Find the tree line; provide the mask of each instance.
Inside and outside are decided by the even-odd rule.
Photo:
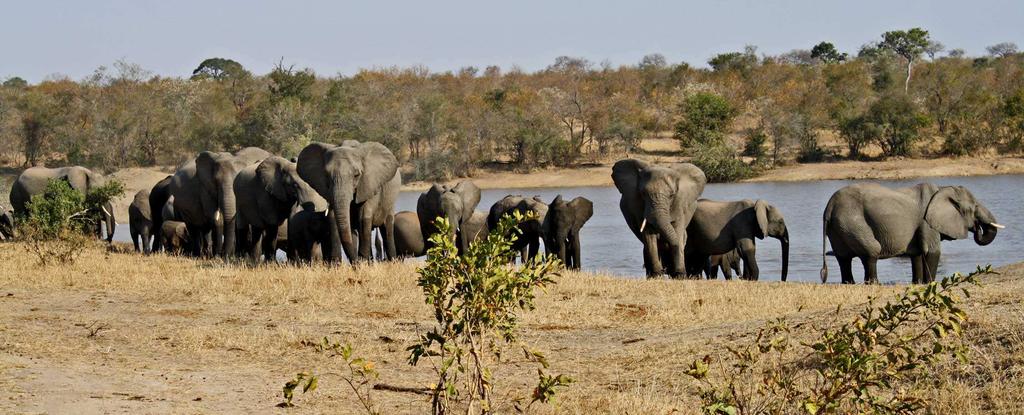
[[[327,77],[280,63],[267,75],[255,75],[237,62],[222,58],[206,59],[187,77],[157,77],[136,64],[120,61],[78,81],[55,75],[35,85],[13,76],[0,85],[0,165],[76,164],[108,170],[126,167],[176,164],[203,150],[231,150],[254,145],[290,157],[312,141],[339,143],[347,139],[382,142],[398,156],[408,179],[440,179],[472,175],[475,169],[495,162],[525,169],[541,166],[569,166],[635,151],[643,138],[674,136],[712,179],[726,180],[791,161],[810,162],[832,158],[909,157],[1020,151],[1024,145],[1024,57],[1011,42],[992,45],[985,56],[969,57],[960,49],[947,50],[921,28],[886,32],[854,53],[842,53],[827,41],[776,56],[758,55],[756,47],[714,55],[704,69],[669,61],[660,54],[647,55],[634,65],[617,66],[563,55],[542,71],[467,67],[457,71],[433,72],[424,67],[367,69],[350,76]],[[844,143],[841,149],[823,145],[827,139]]]

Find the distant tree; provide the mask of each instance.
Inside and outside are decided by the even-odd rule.
[[[831,42],[822,41],[811,49],[811,58],[818,59],[822,62],[827,64],[845,61],[849,56],[845,53],[840,53]]]
[[[937,54],[945,50],[945,45],[940,42],[934,41],[929,41],[928,45],[925,47],[924,52],[928,55],[929,59],[934,59]]]
[[[268,76],[272,82],[269,88],[271,95],[271,100],[276,103],[287,98],[295,98],[302,102],[308,102],[312,97],[312,87],[316,80],[316,76],[312,69],[307,68],[300,71],[294,69],[294,66],[284,67],[283,63],[279,62]]]
[[[732,121],[737,112],[727,100],[721,96],[708,92],[700,92],[685,98],[680,105],[681,116],[675,127],[676,137],[682,141],[685,147],[692,147],[698,145],[710,145],[722,143]]]
[[[905,92],[909,90],[909,83],[911,78],[913,62],[933,44],[930,39],[928,31],[918,28],[913,28],[906,31],[900,30],[884,32],[882,36],[883,41],[879,44],[879,48],[888,49],[907,60],[907,74],[905,82]]]
[[[963,49],[959,48],[956,48],[948,51],[947,55],[948,57],[953,58],[960,58],[965,57],[966,53]]]
[[[775,57],[779,62],[794,65],[813,65],[815,62],[812,52],[804,49],[795,49]]]
[[[913,145],[919,140],[921,129],[928,125],[928,117],[919,110],[917,105],[910,97],[905,94],[896,93],[882,97],[871,106],[866,114],[866,118],[859,126],[869,129],[886,156],[893,157],[902,157],[909,156]]]
[[[251,75],[243,66],[234,60],[223,58],[210,58],[203,61],[192,73],[191,79],[195,80],[202,79],[209,79],[222,80],[232,78],[247,77]]]
[[[743,52],[732,52],[719,54],[708,60],[708,64],[712,67],[714,71],[719,72],[731,70],[738,70],[742,72],[747,72],[756,65],[758,60],[756,54],[757,46],[748,45]]]
[[[661,54],[657,53],[645,55],[641,60],[638,65],[640,70],[654,69],[658,69],[665,68],[667,64],[666,58]]]
[[[590,70],[593,65],[590,61],[584,58],[565,56],[558,56],[552,65],[548,66],[546,70],[550,72],[585,72]]]
[[[989,54],[994,57],[1005,57],[1017,54],[1018,52],[1018,47],[1015,43],[1011,42],[1003,42],[994,45],[988,46],[986,49]]]
[[[28,86],[28,82],[22,78],[14,76],[5,80],[2,84],[3,87],[14,88],[24,88]]]

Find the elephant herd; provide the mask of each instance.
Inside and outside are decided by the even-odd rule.
[[[147,253],[162,251],[198,256],[247,257],[257,261],[275,261],[278,248],[292,261],[360,262],[424,256],[431,247],[429,236],[437,233],[436,218],[445,218],[451,226],[448,234],[460,253],[495,229],[501,217],[514,212],[533,214],[519,225],[520,235],[513,245],[524,263],[538,255],[542,242],[547,254],[556,256],[570,269],[581,268],[581,229],[593,214],[593,202],[581,196],[568,201],[558,194],[549,204],[535,196],[508,195],[495,203],[487,211],[477,210],[482,191],[468,179],[451,185],[435,184],[419,196],[415,211],[393,211],[402,184],[397,158],[381,143],[349,140],[339,145],[312,142],[291,161],[251,146],[234,153],[204,151],[153,186],[135,194],[128,211],[130,232],[136,250]],[[728,280],[735,273],[744,279],[759,279],[755,241],[769,236],[781,242],[782,280],[787,280],[790,234],[781,211],[764,200],[716,201],[700,198],[707,181],[702,170],[690,163],[656,164],[628,158],[614,163],[611,177],[621,196],[619,206],[628,228],[642,244],[643,266],[648,276],[699,277],[716,278],[720,268]],[[900,256],[911,258],[914,284],[935,280],[942,240],[963,239],[971,232],[977,245],[988,245],[1001,227],[991,212],[964,187],[923,184],[897,190],[875,184],[854,184],[834,192],[823,214],[823,262],[828,241],[838,262],[843,283],[853,283],[851,260],[858,257],[864,266],[866,283],[877,283],[876,260]],[[29,168],[17,179],[10,194],[14,212],[21,213],[32,195],[42,193],[48,180],[61,177],[82,193],[103,183],[103,177],[78,166],[57,169]],[[0,240],[14,236],[14,213],[0,212]],[[111,206],[103,208],[109,243],[116,225]],[[829,271],[824,263],[820,277],[825,282]]]

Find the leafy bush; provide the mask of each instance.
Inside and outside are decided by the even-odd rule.
[[[438,232],[429,238],[434,245],[428,252],[427,264],[421,269],[418,284],[423,290],[427,303],[433,307],[436,327],[421,335],[419,341],[410,347],[410,364],[416,365],[423,359],[430,359],[437,376],[431,394],[432,411],[436,414],[448,413],[458,405],[464,405],[466,413],[475,413],[478,404],[480,414],[495,411],[494,394],[494,364],[502,354],[503,346],[510,345],[521,350],[527,360],[540,365],[538,382],[529,404],[551,402],[558,388],[566,387],[573,380],[563,375],[551,376],[543,373],[548,364],[541,352],[533,350],[519,340],[519,311],[534,309],[535,290],[553,284],[559,265],[557,260],[542,256],[518,268],[511,265],[517,253],[511,249],[519,231],[516,225],[529,217],[517,212],[502,218],[496,230],[490,233],[486,240],[473,243],[461,256],[451,239],[446,237],[451,225],[443,218],[437,218]],[[512,398],[516,408],[520,410],[523,398]]]
[[[751,129],[748,133],[745,139],[745,144],[742,154],[745,156],[752,157],[758,160],[764,159],[767,155],[766,145],[767,141],[767,134],[761,129]]]
[[[711,374],[712,357],[706,356],[693,362],[685,373],[700,382],[699,394],[705,414],[852,413],[881,413],[908,414],[923,411],[928,404],[901,382],[921,375],[926,367],[946,354],[966,362],[966,348],[962,342],[962,327],[968,317],[961,308],[958,292],[969,297],[966,285],[976,284],[980,276],[994,273],[989,265],[967,275],[955,274],[939,282],[911,288],[894,300],[877,307],[872,300],[852,321],[833,327],[816,328],[819,338],[809,342],[794,342],[791,338],[793,330],[809,324],[801,323],[792,326],[784,319],[772,321],[759,330],[753,343],[741,348],[728,348],[734,362],[722,366],[722,373]]]
[[[48,181],[46,189],[43,194],[33,196],[27,206],[27,213],[17,221],[20,236],[43,265],[54,263],[65,264],[72,263],[84,248],[89,238],[99,228],[103,218],[102,210],[113,198],[123,194],[123,184],[113,181],[94,189],[85,195],[71,188],[67,181],[60,179],[53,179]]]
[[[710,92],[699,92],[685,98],[680,105],[680,118],[675,127],[676,137],[682,141],[684,147],[722,143],[725,135],[728,130],[733,118],[737,112],[724,97]]]
[[[319,352],[329,354],[329,357],[341,357],[345,363],[347,373],[339,374],[330,374],[340,376],[349,387],[367,413],[372,415],[380,413],[372,398],[373,383],[379,378],[379,374],[376,370],[374,362],[354,355],[354,348],[349,344],[342,344],[338,342],[332,342],[325,336],[320,343],[306,341],[302,341],[303,345],[312,346]],[[300,387],[303,394],[314,391],[318,388],[321,375],[317,375],[310,372],[300,372],[291,380],[287,382],[282,389],[284,401],[276,406],[281,407],[293,407],[294,391]]]
[[[860,153],[863,147],[869,144],[880,133],[875,129],[875,125],[868,122],[864,115],[851,118],[840,121],[840,135],[846,143],[849,151],[849,158],[856,159],[860,157]]]
[[[692,156],[690,162],[703,170],[709,182],[731,182],[746,179],[754,176],[755,172],[753,168],[734,156],[733,150],[724,144],[719,144],[715,145],[702,145],[691,148]]]
[[[880,145],[885,155],[890,157],[903,156],[909,156],[913,145],[919,140],[921,130],[929,124],[929,119],[918,107],[908,95],[896,93],[884,96],[871,106],[866,115],[866,122],[862,125],[873,133],[875,141]]]

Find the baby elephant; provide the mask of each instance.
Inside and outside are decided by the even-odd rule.
[[[780,240],[782,249],[782,263],[781,280],[786,281],[788,272],[789,242],[788,230],[781,212],[775,207],[762,200],[720,201],[700,199],[693,217],[687,228],[688,239],[685,249],[688,264],[705,264],[708,256],[726,254],[735,249],[743,264],[743,279],[758,280],[759,272],[755,257],[755,240],[769,236]],[[688,273],[696,275],[699,271],[688,270]],[[692,257],[695,262],[689,262]]]
[[[580,230],[593,214],[593,205],[591,201],[582,197],[577,197],[567,202],[558,194],[549,206],[542,225],[542,236],[544,241],[546,254],[555,256],[564,263],[567,269],[579,270],[581,265],[580,256]]]
[[[726,280],[732,280],[734,273],[742,278],[742,273],[741,262],[738,251],[734,249],[725,254],[717,255],[711,255],[705,272],[708,279],[717,279],[719,269],[721,269]]]
[[[14,230],[14,214],[12,210],[8,210],[0,206],[0,241],[5,240],[10,240],[15,237]]]
[[[190,239],[186,224],[183,222],[171,220],[165,220],[162,224],[161,235],[163,247],[167,253],[178,255],[183,254],[185,249],[190,243]]]
[[[143,252],[148,255],[151,251],[151,237],[158,232],[153,229],[152,212],[150,206],[150,189],[142,189],[136,193],[128,209],[130,235],[136,252]]]

